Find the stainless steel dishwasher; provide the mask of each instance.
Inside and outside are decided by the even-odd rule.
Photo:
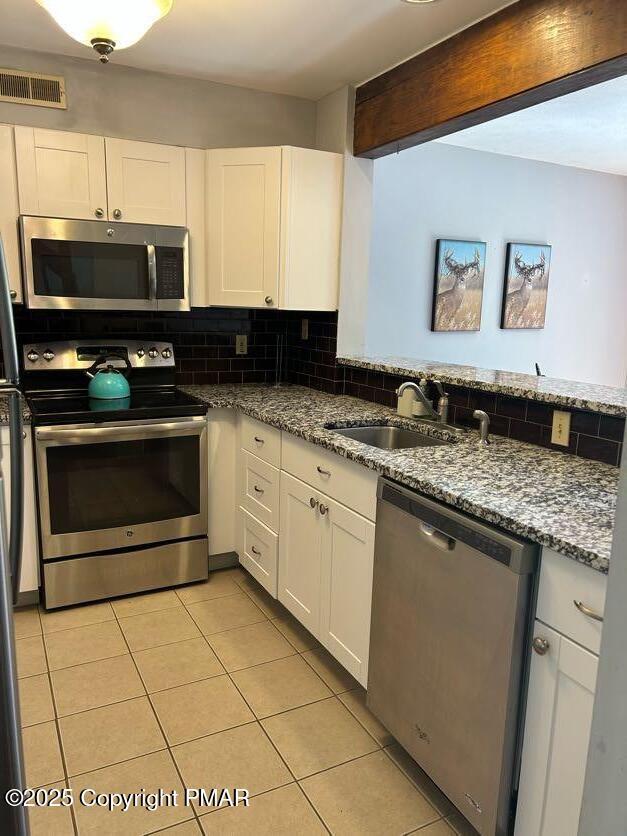
[[[383,479],[378,486],[372,620],[367,703],[371,710],[483,836],[503,836],[511,832],[515,769],[525,653],[529,636],[530,609],[539,548]]]

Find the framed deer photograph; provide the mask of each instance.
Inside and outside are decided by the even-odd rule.
[[[550,245],[508,243],[507,251],[501,321],[501,329],[544,329],[550,267],[551,249]]]
[[[437,239],[436,259],[431,329],[435,331],[451,332],[460,331],[480,331],[481,319],[486,253],[486,242],[446,239]]]

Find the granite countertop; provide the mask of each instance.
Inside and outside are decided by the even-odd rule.
[[[325,424],[348,426],[369,421],[381,423],[389,420],[400,426],[415,426],[417,422],[401,418],[388,408],[347,396],[330,395],[300,386],[273,387],[256,385],[181,386],[184,391],[215,408],[235,408],[252,417],[360,463],[381,474],[481,519],[555,550],[598,571],[608,572],[619,475],[618,468],[494,435],[490,447],[483,448],[478,445],[478,433],[472,430],[457,434],[455,444],[395,451],[380,450],[333,433]],[[437,426],[421,424],[431,434],[442,433]]]
[[[8,424],[9,417],[8,414],[8,396],[6,395],[0,394],[0,425],[4,425]],[[25,398],[22,398],[23,421],[29,424],[31,416],[29,408]]]
[[[474,389],[499,393],[611,415],[627,416],[627,389],[505,371],[485,369],[472,366],[431,362],[413,358],[386,356],[352,356],[337,358],[337,362],[342,365],[415,378],[437,379],[444,383],[452,385],[470,386]]]

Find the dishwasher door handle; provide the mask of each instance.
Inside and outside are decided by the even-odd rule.
[[[433,527],[424,523],[420,523],[419,528],[422,535],[428,539],[431,544],[443,551],[451,551],[455,548],[456,540],[444,534]]]

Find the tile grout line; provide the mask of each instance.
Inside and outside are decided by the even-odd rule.
[[[61,760],[64,773],[64,785],[69,788],[69,777],[66,759],[60,727],[55,694],[52,679],[52,673],[49,665],[48,650],[43,632],[43,624],[41,624],[41,613],[38,604],[37,609],[40,625],[42,628],[42,643],[46,665],[46,669],[53,707],[55,727]],[[74,809],[74,803],[70,808],[70,812],[74,833],[78,836],[78,829],[77,818]]]
[[[171,761],[184,789],[187,787],[170,746],[169,741],[151,698],[147,690],[146,685],[132,653],[128,641],[118,617],[114,609],[114,614],[120,631],[127,646],[131,659],[146,693],[146,697],[161,733],[168,753]],[[194,805],[190,805],[193,818],[197,823],[202,833],[204,832]]]
[[[279,750],[263,725],[260,719],[268,719],[266,718],[259,718],[248,701],[243,693],[240,689],[237,684],[233,679],[230,672],[227,671],[227,675],[232,684],[250,710],[254,718],[256,723],[260,728],[268,741],[289,773],[292,777],[297,785],[302,790],[298,781],[292,770],[287,762]],[[331,833],[330,829],[326,825],[320,814],[307,795],[303,793],[307,801],[322,824],[329,833]],[[248,594],[245,590],[242,590],[244,593],[255,606],[257,606],[256,602]],[[271,619],[266,616],[265,620],[271,623]],[[207,637],[205,637],[208,644],[209,644]],[[243,588],[238,584],[241,590]],[[194,618],[193,617],[190,612],[190,617]],[[290,657],[282,657],[285,658],[292,658]],[[276,787],[272,789],[279,789]],[[262,664],[268,664],[266,663],[259,663]],[[259,621],[254,623],[260,623]],[[259,608],[262,613],[263,611]],[[290,641],[286,639],[289,642]]]
[[[298,651],[299,654],[308,665],[312,671],[316,674],[323,683],[331,692],[331,697],[326,697],[301,706],[297,706],[267,717],[261,718],[259,722],[261,726],[273,745],[274,746],[273,742],[265,728],[262,721],[305,707],[307,705],[311,705],[332,698],[336,699],[339,704],[343,706],[346,711],[353,717],[377,746],[376,752],[383,752],[387,759],[410,784],[413,789],[417,792],[434,811],[438,816],[438,818],[425,824],[424,827],[428,826],[444,818],[437,809],[411,779],[391,757],[385,750],[385,749],[359,720],[353,713],[348,706],[347,707],[339,697],[339,694],[348,693],[352,690],[358,690],[356,689],[348,689],[336,693],[323,678],[304,655],[304,654],[312,651],[306,650],[304,651]],[[321,774],[342,765],[355,761],[373,754],[375,752],[371,752],[347,760],[335,765],[311,774],[300,779],[296,778],[297,783],[325,827],[331,832],[330,828],[328,828],[321,815],[307,794],[304,787],[300,783],[308,778]],[[288,764],[285,765],[289,768]]]

